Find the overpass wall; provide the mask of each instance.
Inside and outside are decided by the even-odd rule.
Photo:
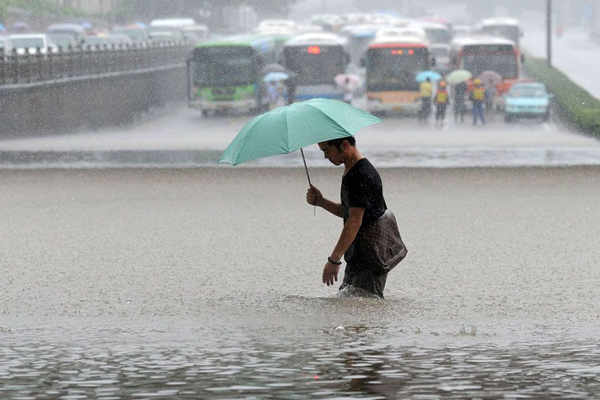
[[[187,74],[185,64],[181,64],[138,70],[88,76],[71,77],[63,79],[24,84],[0,85],[0,139],[5,138],[48,135],[126,125],[134,122],[137,116],[150,110],[164,107],[169,103],[182,102],[186,101]]]

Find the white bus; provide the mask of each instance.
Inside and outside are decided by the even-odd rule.
[[[484,35],[504,38],[513,41],[519,49],[520,47],[520,39],[523,35],[520,25],[518,20],[510,18],[495,18],[493,19],[487,19],[483,20],[479,27],[479,32]]]
[[[452,33],[450,29],[447,25],[441,23],[429,22],[421,22],[420,25],[425,30],[428,41],[432,44],[444,44],[449,45],[452,41]]]
[[[283,51],[283,63],[286,68],[296,74],[295,79],[296,85],[295,100],[302,101],[317,98],[325,98],[343,100],[343,91],[335,84],[335,77],[340,74],[345,74],[351,58],[346,51],[346,40],[338,35],[327,33],[307,33],[296,37],[286,42]]]

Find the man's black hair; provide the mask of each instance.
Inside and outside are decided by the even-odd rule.
[[[351,146],[355,146],[356,145],[356,141],[354,137],[352,136],[351,136],[343,138],[330,140],[326,142],[330,145],[334,146],[340,150],[341,150],[341,147],[344,140],[348,141]]]

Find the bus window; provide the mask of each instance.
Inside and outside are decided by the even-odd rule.
[[[307,47],[299,46],[285,48],[284,52],[285,64],[287,68],[297,74],[296,78],[297,84],[304,85],[333,84],[336,75],[344,73],[348,62],[346,54],[342,46],[311,46]]]
[[[426,28],[425,30],[427,38],[431,44],[449,44],[452,39],[450,31],[446,29],[432,29]]]
[[[198,49],[195,54],[194,61],[195,67],[194,80],[195,86],[229,86],[254,84],[256,80],[255,65],[253,52],[250,48],[230,46],[232,47],[210,47]]]
[[[399,49],[381,48],[379,49],[371,49],[367,55],[367,66],[368,70],[367,87],[368,91],[419,91],[419,83],[414,79],[417,73],[428,69],[428,51],[424,48],[406,49]]]
[[[461,68],[470,71],[475,77],[485,71],[493,71],[498,73],[504,78],[514,78],[519,76],[518,70],[517,59],[514,54],[510,53],[505,54],[465,55],[462,57]]]

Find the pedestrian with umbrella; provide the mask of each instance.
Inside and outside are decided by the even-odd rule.
[[[388,272],[406,256],[407,251],[401,239],[395,217],[388,209],[384,198],[382,180],[376,169],[357,149],[354,134],[365,127],[381,122],[381,120],[364,111],[338,101],[323,99],[315,99],[279,108],[255,118],[246,125],[224,152],[220,160],[234,165],[254,159],[301,150],[309,185],[306,197],[308,204],[321,207],[345,222],[338,241],[323,267],[322,281],[329,286],[337,282],[343,255],[347,264],[341,289],[347,289],[359,294],[382,298]],[[325,158],[335,165],[344,165],[341,189],[341,202],[336,202],[325,198],[319,189],[311,183],[302,148],[317,143]]]
[[[426,123],[431,113],[431,97],[433,93],[433,87],[431,83],[431,78],[427,77],[425,81],[420,83],[420,90],[421,108],[418,115],[419,122]]]
[[[281,82],[289,79],[289,75],[284,72],[271,72],[264,76],[263,80],[267,85],[267,94],[269,102],[269,110],[272,110],[282,105],[280,101],[282,97],[283,93],[283,88]]]
[[[487,112],[491,112],[493,110],[494,102],[496,96],[497,90],[497,86],[503,81],[502,76],[494,71],[488,71],[483,71],[478,77],[486,88],[485,109]]]
[[[420,83],[420,96],[422,104],[419,113],[419,122],[426,123],[431,113],[432,104],[431,103],[431,99],[433,92],[433,87],[432,82],[436,82],[442,78],[440,74],[435,71],[428,70],[419,72],[415,77],[416,81]]]
[[[468,88],[466,82],[462,82],[453,86],[452,91],[453,105],[453,109],[455,121],[458,121],[460,118],[460,122],[464,123],[464,118],[467,112],[466,101],[465,99]]]
[[[449,101],[449,98],[446,81],[440,81],[438,84],[438,88],[435,95],[436,113],[436,126],[443,127],[444,120],[445,118],[447,105]]]
[[[347,74],[338,74],[334,79],[336,83],[343,91],[344,95],[343,99],[347,104],[351,104],[354,98],[355,93],[361,85],[360,78],[355,75]]]
[[[461,122],[464,122],[464,117],[467,111],[465,100],[465,98],[467,91],[467,81],[472,78],[471,72],[464,70],[455,70],[448,75],[446,79],[447,82],[452,85],[452,89],[453,109],[455,121],[456,121],[460,118]]]

